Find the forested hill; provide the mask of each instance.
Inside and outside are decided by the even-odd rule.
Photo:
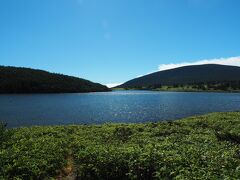
[[[233,88],[239,89],[240,85],[240,67],[232,66],[221,65],[211,64],[207,64],[203,65],[187,66],[178,68],[162,71],[157,72],[144,76],[131,80],[117,87],[120,88],[136,88],[151,87],[155,88],[163,86],[175,86],[196,85],[200,85],[205,88],[205,85],[217,87],[226,88],[226,86],[233,86]]]
[[[26,68],[10,67],[0,66],[0,93],[68,93],[87,92],[110,91],[106,86],[83,79],[59,74],[51,73],[45,71]]]

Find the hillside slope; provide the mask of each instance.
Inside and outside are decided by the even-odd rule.
[[[157,72],[144,76],[131,80],[117,87],[120,88],[133,88],[142,87],[157,86],[161,85],[162,86],[185,85],[208,84],[217,84],[230,83],[236,85],[234,86],[239,86],[240,76],[240,67],[211,64],[203,65],[188,66],[162,71]]]
[[[64,75],[46,72],[46,71],[32,69],[28,68],[24,68],[10,67],[0,66],[0,93],[68,93],[85,92],[108,91],[110,90],[106,86],[83,79]]]

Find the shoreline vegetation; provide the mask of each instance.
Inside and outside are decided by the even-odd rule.
[[[143,90],[156,91],[183,92],[224,92],[239,93],[240,91],[240,82],[235,82],[233,83],[223,83],[207,84],[181,85],[175,84],[177,85],[156,85],[139,87],[127,88],[121,88],[115,87],[117,88],[112,88],[112,90]]]
[[[58,179],[70,178],[75,179],[178,179],[240,179],[240,112],[226,112],[224,113],[213,113],[205,115],[186,118],[174,121],[154,122],[135,124],[122,124],[84,125],[46,126],[24,127],[20,128],[8,129],[2,124],[0,128],[0,179],[49,179],[53,178]]]

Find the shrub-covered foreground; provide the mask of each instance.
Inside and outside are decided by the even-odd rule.
[[[233,112],[231,113],[215,113],[207,115],[189,118],[172,122],[164,122],[140,124],[116,124],[94,125],[64,126],[35,127],[4,130],[4,126],[1,126],[0,139],[0,179],[48,179],[55,178],[62,179],[66,178],[79,179],[225,179],[240,179],[240,112]]]

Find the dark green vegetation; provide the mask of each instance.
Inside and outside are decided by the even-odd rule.
[[[59,74],[51,73],[45,71],[26,68],[6,67],[0,65],[0,93],[69,93],[86,92],[109,91],[107,87],[100,84],[94,83],[87,80],[69,76]]]
[[[131,80],[117,87],[117,88],[134,89],[167,90],[190,91],[240,91],[240,67],[220,65],[209,64],[206,65],[187,66],[169,70],[161,71]]]
[[[172,122],[164,122],[140,124],[118,124],[66,126],[32,127],[30,128],[6,129],[2,125],[0,134],[1,138],[0,160],[0,179],[12,179],[13,177],[21,179],[44,179],[66,177],[70,177],[78,179],[148,179],[152,178],[159,179],[240,179],[240,112],[233,112],[231,113],[215,113],[207,115],[189,118]]]

